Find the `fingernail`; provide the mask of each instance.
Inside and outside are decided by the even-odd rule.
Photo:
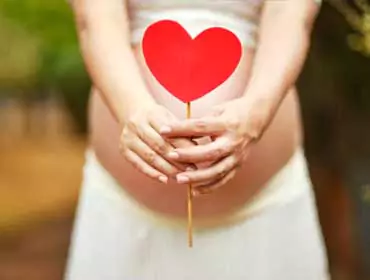
[[[168,126],[163,126],[162,128],[161,126],[160,133],[169,133],[171,130],[172,129]]]
[[[161,175],[160,177],[159,175],[159,179],[158,177],[159,181],[161,181],[163,183],[167,184],[168,180],[169,179],[165,176]]]
[[[170,152],[169,151],[168,156],[173,159],[178,159],[179,158],[179,154],[175,152]]]
[[[178,175],[177,178],[177,182],[181,184],[181,183],[185,183],[189,182],[189,178],[185,176],[181,175]]]

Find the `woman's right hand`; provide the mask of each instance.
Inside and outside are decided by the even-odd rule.
[[[196,145],[197,144],[186,138],[177,138],[169,139],[163,138],[159,131],[162,126],[166,126],[172,121],[176,120],[176,117],[164,107],[154,102],[148,102],[132,108],[123,122],[122,131],[120,139],[120,151],[123,156],[140,171],[150,177],[163,183],[167,183],[169,178],[175,178],[177,174],[184,171],[189,168],[195,170],[194,165],[190,164],[184,164],[171,160],[168,156],[174,148],[184,148]]]

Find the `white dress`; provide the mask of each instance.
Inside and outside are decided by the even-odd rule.
[[[233,280],[328,280],[326,257],[316,211],[314,199],[303,150],[299,148],[288,163],[270,179],[259,196],[234,215],[235,222],[212,227],[197,228],[194,233],[194,248],[188,249],[186,231],[182,224],[167,217],[161,216],[139,206],[101,165],[92,150],[87,151],[83,182],[65,277],[66,280]],[[145,28],[151,23],[161,19],[172,19],[179,22],[194,36],[206,28],[213,26],[219,26],[227,28],[236,34],[244,45],[255,46],[255,39],[262,0],[256,0],[146,0],[135,0],[130,2],[131,27],[133,44],[140,42]]]

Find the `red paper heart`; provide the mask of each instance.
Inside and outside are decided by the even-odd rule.
[[[239,39],[231,32],[224,28],[216,27],[206,29],[193,39],[188,33],[179,23],[169,20],[162,20],[151,25],[146,29],[142,43],[143,53],[149,69],[161,85],[173,95],[184,102],[190,102],[203,96],[217,87],[230,77],[236,68],[241,58],[242,48]]]

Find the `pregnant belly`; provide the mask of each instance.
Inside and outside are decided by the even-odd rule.
[[[239,170],[237,175],[231,182],[212,194],[196,199],[194,203],[194,217],[204,217],[221,214],[247,202],[255,192],[282,167],[292,155],[300,140],[299,117],[295,92],[292,90],[282,104],[275,118],[261,141],[253,147],[248,160]],[[186,197],[186,186],[176,184],[173,180],[165,185],[148,178],[134,168],[120,155],[118,150],[120,130],[98,93],[93,89],[90,104],[90,119],[91,143],[100,162],[108,171],[137,201],[154,210],[168,214],[182,216],[186,215],[185,201]],[[198,100],[192,102],[192,117],[199,117],[207,113],[213,106],[237,97],[243,93],[247,85],[253,57],[253,50],[245,50],[238,68],[228,80],[212,92]],[[145,64],[140,48],[135,48],[134,52],[141,68],[142,74],[153,97],[179,118],[186,118],[185,105],[167,93],[152,76]]]

